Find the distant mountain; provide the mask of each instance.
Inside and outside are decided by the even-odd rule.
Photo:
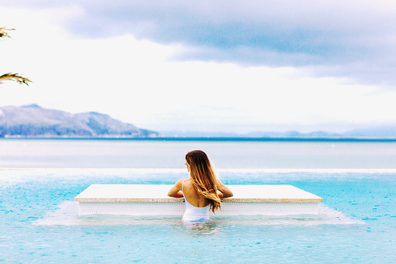
[[[0,107],[0,137],[79,137],[116,138],[134,138],[157,137],[163,137],[163,135],[157,132],[139,128],[133,125],[116,120],[107,115],[94,112],[81,113],[77,114],[73,114],[58,110],[46,109],[34,104],[20,107],[10,106]]]
[[[396,139],[396,126],[378,126],[380,127],[375,127],[364,129],[355,130],[343,133],[334,133],[323,131],[318,131],[307,133],[303,133],[296,131],[279,132],[271,131],[258,131],[242,134],[223,132],[210,132],[188,131],[162,131],[161,133],[167,137],[178,137],[182,138],[197,137],[206,137],[211,138],[215,137],[236,138],[309,138],[321,138],[325,139],[328,138],[332,139],[343,138],[366,138],[370,139],[374,138],[385,139]]]
[[[352,137],[360,137],[381,138],[396,138],[396,126],[375,126],[377,127],[372,127],[364,129],[355,130],[344,133],[345,136]]]
[[[184,131],[179,131],[173,130],[175,131],[162,131],[161,133],[167,137],[219,137],[238,138],[242,137],[253,138],[338,138],[343,136],[341,134],[331,133],[320,131],[309,133],[304,134],[297,131],[277,132],[269,131],[265,132],[263,131],[259,131],[251,132],[243,134],[239,134],[230,132],[208,132],[190,131],[182,132]]]
[[[162,131],[162,133],[139,128],[131,124],[124,123],[114,119],[107,115],[93,112],[73,114],[58,110],[46,109],[34,104],[20,107],[10,106],[0,107],[0,137],[50,137],[113,138],[155,138],[159,137],[180,138],[289,138],[330,138],[334,139],[341,138],[379,138],[396,139],[396,126],[375,126],[343,133],[332,133],[324,131],[318,131],[307,133],[303,133],[296,131],[279,132],[273,131],[256,131],[243,134],[228,132],[177,131]]]
[[[267,132],[255,131],[257,132],[252,132],[245,134],[241,135],[243,136],[252,137],[267,137],[294,138],[338,138],[343,136],[340,134],[327,132],[323,131],[319,131],[307,133],[303,133],[296,131],[276,132]]]

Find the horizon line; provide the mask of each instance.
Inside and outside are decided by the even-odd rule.
[[[279,141],[288,142],[396,142],[396,138],[374,137],[320,137],[316,138],[314,137],[310,138],[300,137],[142,137],[138,138],[130,137],[38,137],[9,136],[5,137],[0,137],[0,140],[68,140],[109,140],[152,141],[259,141],[266,142],[264,141],[273,142]]]

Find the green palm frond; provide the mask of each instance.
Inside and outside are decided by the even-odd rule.
[[[0,76],[0,84],[5,80],[12,80],[16,81],[21,84],[24,84],[29,85],[28,83],[33,81],[28,80],[30,79],[21,76],[16,73],[16,74],[11,73],[7,73]]]
[[[16,30],[14,29],[8,29],[4,27],[0,27],[0,38],[5,37],[11,37],[7,34],[9,33],[5,31],[7,31]]]

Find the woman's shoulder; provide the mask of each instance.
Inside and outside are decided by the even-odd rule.
[[[175,185],[178,186],[182,186],[182,185],[186,179],[182,178],[178,180],[177,181]]]

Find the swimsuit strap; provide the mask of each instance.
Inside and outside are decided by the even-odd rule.
[[[184,191],[183,187],[185,179],[183,179],[182,186],[182,192],[184,196]]]

